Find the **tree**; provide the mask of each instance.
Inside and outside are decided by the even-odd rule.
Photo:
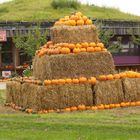
[[[18,48],[23,49],[25,54],[27,54],[27,55],[32,57],[34,56],[37,49],[39,49],[39,47],[46,43],[47,39],[47,36],[48,32],[46,31],[43,33],[41,33],[40,28],[39,26],[37,27],[32,31],[29,31],[26,37],[23,36],[18,34],[13,39],[14,42],[17,49]]]

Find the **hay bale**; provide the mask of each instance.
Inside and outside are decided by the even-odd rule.
[[[16,105],[20,105],[20,99],[21,87],[21,83],[19,82],[13,81],[11,81],[7,83],[6,98],[6,102],[8,103],[12,102],[16,104]]]
[[[39,93],[39,86],[34,84],[24,83],[23,83],[21,88],[20,101],[20,106],[24,107],[25,108],[31,108],[35,110],[38,110],[40,106],[40,103],[38,99]]]
[[[99,41],[98,36],[97,30],[95,26],[96,25],[87,25],[83,26],[55,26],[50,29],[50,34],[51,40],[55,43],[71,43],[88,42],[97,42]]]
[[[124,91],[125,99],[126,102],[133,101],[140,101],[140,78],[126,78],[124,79],[123,80],[123,87]]]
[[[121,80],[113,80],[111,81],[102,81],[97,83],[94,88],[94,102],[96,105],[103,104],[119,103],[123,102],[124,100],[124,96],[122,84]]]
[[[69,84],[67,85],[60,85],[59,90],[60,88],[60,108],[64,108],[68,107],[77,106],[80,104],[83,104],[89,106],[89,105],[93,105],[93,96],[92,92],[91,85],[87,84]]]
[[[114,73],[114,65],[113,61],[112,56],[109,52],[105,52],[89,53],[85,52],[85,53],[76,54],[72,54],[64,55],[63,54],[59,55],[55,55],[47,56],[49,55],[42,56],[40,59],[37,55],[34,59],[33,66],[33,74],[35,78],[42,80],[48,79],[67,78],[69,77],[72,78],[83,76],[88,77],[95,76],[103,74],[107,74]]]

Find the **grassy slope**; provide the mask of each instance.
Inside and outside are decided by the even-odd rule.
[[[69,15],[70,13],[75,11],[74,9],[62,9],[54,10],[50,5],[51,0],[28,0],[28,3],[27,0],[14,0],[14,1],[3,4],[0,4],[0,21],[36,21],[41,20],[41,21],[45,20],[49,20],[56,19],[65,15]],[[86,16],[102,19],[115,19],[134,20],[140,20],[140,17],[128,14],[123,13],[116,9],[111,8],[107,8],[103,7],[103,8],[96,6],[90,6],[82,5],[77,11],[80,11],[84,13],[82,14],[88,15]]]
[[[35,114],[35,115],[20,113],[22,112],[17,112],[9,113],[9,109],[6,113],[1,111],[0,118],[0,139],[3,140],[46,140],[44,139],[51,140],[133,140],[139,140],[140,132],[140,108],[138,107],[132,107],[134,108],[112,109],[114,110],[96,111],[98,112],[89,111],[69,113],[55,113],[43,115],[39,115]],[[0,97],[4,99],[5,93],[4,91],[0,91]],[[2,105],[3,101],[1,99],[0,103],[2,107]],[[5,107],[6,111],[8,108]]]

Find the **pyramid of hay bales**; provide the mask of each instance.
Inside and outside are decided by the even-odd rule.
[[[124,73],[119,74],[115,74],[115,69],[112,57],[112,55],[108,52],[103,43],[101,43],[98,37],[98,33],[96,27],[90,19],[78,12],[60,19],[59,21],[56,21],[54,25],[50,30],[51,41],[50,41],[45,44],[38,50],[36,52],[33,62],[33,73],[34,79],[17,78],[7,84],[7,101],[8,103],[12,102],[18,106],[25,108],[31,108],[34,110],[44,110],[61,109],[69,107],[77,106],[83,104],[89,106],[101,104],[118,103],[128,100],[135,101],[140,99],[140,87],[138,86],[140,81],[140,73],[135,73],[129,72],[128,74]],[[135,93],[131,96],[130,90],[127,84],[132,82],[133,84],[135,81]],[[138,79],[133,81],[126,78],[136,78],[136,75]],[[98,81],[95,79],[99,77]]]

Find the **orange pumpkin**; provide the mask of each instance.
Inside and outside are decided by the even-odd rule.
[[[117,108],[121,107],[121,105],[119,104],[115,104],[116,109]]]
[[[51,80],[44,80],[44,85],[50,85],[51,84]]]
[[[110,104],[109,107],[110,105],[110,109],[115,108],[115,104]]]
[[[120,74],[120,78],[126,78],[127,77],[126,73],[120,73],[119,76]]]
[[[112,74],[110,74],[106,76],[107,80],[113,80],[114,78]]]
[[[74,20],[69,20],[69,24],[72,26],[76,26],[76,21]]]
[[[74,48],[73,50],[73,54],[74,52],[76,54],[81,52],[80,48]]]
[[[81,48],[80,51],[82,52],[86,52],[87,51],[86,48]]]
[[[85,21],[85,25],[91,25],[92,24],[92,20],[88,19]]]
[[[79,83],[79,79],[72,79],[72,81],[74,84],[78,84]]]
[[[80,77],[79,80],[80,83],[87,83],[87,78],[85,77]]]
[[[82,46],[82,45],[78,43],[74,46],[77,48],[81,48]]]
[[[126,103],[123,102],[121,103],[120,104],[121,107],[126,107]]]
[[[70,107],[71,111],[77,111],[77,107],[71,107],[71,109]]]
[[[80,19],[81,20],[77,20],[76,24],[79,26],[84,25],[84,20]]]
[[[130,102],[126,102],[126,104],[125,102],[126,106],[130,106]]]
[[[86,109],[85,105],[78,105],[78,110],[82,111]]]
[[[136,76],[136,78],[140,78],[140,73],[137,73]]]
[[[140,106],[140,101],[138,101],[134,104],[136,104],[136,106]]]
[[[135,102],[131,102],[130,105],[131,106],[136,106],[136,103]]]
[[[105,110],[106,109],[110,109],[110,106],[108,105],[104,105]]]
[[[65,79],[59,79],[58,82],[60,84],[65,84],[66,83]]]
[[[113,77],[114,75],[114,79],[120,79],[120,75],[118,74],[114,74]]]
[[[100,104],[102,105],[97,106],[97,108],[101,110],[104,109],[104,105]]]
[[[69,108],[65,108],[64,111],[66,112],[70,112],[72,110]]]
[[[82,19],[85,21],[88,19],[87,16],[83,16]]]
[[[92,47],[87,47],[87,52],[94,52],[96,50]]]
[[[91,47],[96,47],[96,43],[94,42],[92,42],[88,45]]]
[[[97,106],[92,106],[91,109],[92,110],[94,111],[98,109]]]
[[[71,49],[74,49],[75,48],[75,44],[70,44],[67,46]]]
[[[60,52],[62,53],[60,54],[69,54],[70,53],[70,49],[68,48],[61,48]]]
[[[97,47],[104,48],[104,44],[102,43],[97,43]]]
[[[65,79],[66,83],[70,84],[71,82],[72,84],[72,79]]]
[[[96,78],[95,77],[91,77],[90,80],[91,80],[91,84],[96,84]]]
[[[54,79],[50,81],[52,82],[50,83],[54,84],[58,84],[60,82],[56,79]]]
[[[86,110],[91,110],[91,106],[86,106]]]
[[[48,111],[48,113],[54,113],[56,111],[52,109],[50,109],[46,111]]]
[[[81,44],[84,49],[85,48],[89,47],[89,44],[86,42],[82,43]]]
[[[102,49],[100,47],[96,47],[94,48],[96,52],[100,52]]]
[[[104,81],[108,79],[107,78],[105,75],[100,75],[98,78],[98,80]]]

